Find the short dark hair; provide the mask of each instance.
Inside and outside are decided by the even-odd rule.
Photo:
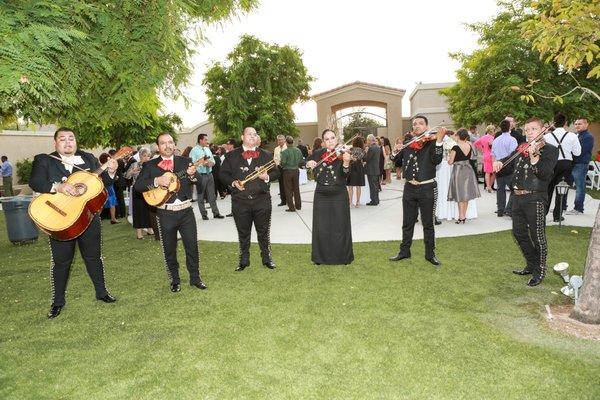
[[[227,140],[226,144],[227,144],[231,145],[236,146],[237,144],[236,140],[232,138],[231,138]]]
[[[158,141],[161,136],[168,135],[172,135],[168,132],[162,132],[158,134],[155,140],[156,145],[160,144],[158,142]]]
[[[509,121],[506,119],[505,119],[501,121],[499,125],[501,132],[508,132],[510,129],[510,121]]]
[[[469,128],[469,130],[477,129],[477,126],[475,125],[471,125]]]
[[[73,129],[66,127],[61,127],[57,129],[54,134],[54,139],[55,141],[59,133],[64,132],[72,132],[74,133]]]
[[[529,119],[524,123],[526,124],[536,122],[542,127],[544,126],[544,124],[542,120],[536,117],[533,117]]]
[[[287,137],[286,135],[286,143],[290,145],[291,145],[295,142],[294,141],[293,137],[288,135]]]
[[[324,130],[323,129],[321,136],[321,138],[324,138],[324,136],[327,132],[331,132],[334,133],[335,136],[335,132],[332,130],[328,128]]]
[[[415,119],[419,119],[419,118],[424,120],[427,126],[428,124],[428,120],[425,116],[421,115],[417,115],[411,119],[411,124]]]
[[[0,158],[2,162],[6,161],[8,160],[7,156],[3,155],[4,156],[0,156],[2,157]]]
[[[204,133],[200,133],[197,137],[197,142],[201,142],[199,141],[201,140],[208,136],[208,135]]]
[[[565,115],[561,113],[556,113],[554,117],[554,126],[557,127],[562,127],[567,123],[567,119]]]
[[[467,129],[463,128],[460,128],[456,133],[460,139],[464,141],[468,139],[469,139],[469,133]]]
[[[356,136],[352,142],[352,146],[354,147],[363,148],[364,146],[364,141],[362,137],[361,136]]]

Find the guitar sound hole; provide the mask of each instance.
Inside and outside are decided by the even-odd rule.
[[[74,185],[77,191],[76,197],[81,196],[86,193],[87,189],[87,186],[83,183],[77,183]]]

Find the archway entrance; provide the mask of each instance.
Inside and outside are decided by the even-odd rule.
[[[339,124],[344,122],[344,118],[350,118],[345,114],[349,114],[348,110],[358,107],[365,108],[369,112],[376,115],[373,119],[383,124],[377,130],[377,134],[385,136],[392,140],[402,135],[402,99],[405,93],[403,89],[394,88],[362,82],[354,82],[314,95],[313,98],[317,104],[318,133],[327,128],[334,129],[339,132],[340,128]],[[378,111],[370,111],[373,107]],[[355,110],[349,113],[360,112]],[[384,113],[379,112],[383,109]]]
[[[346,140],[356,135],[359,135],[365,138],[370,134],[377,136],[383,134],[382,132],[387,130],[387,119],[385,116],[385,109],[380,108],[371,110],[372,109],[358,108],[344,109],[336,112],[335,116],[337,124],[338,132],[342,133],[342,137]]]

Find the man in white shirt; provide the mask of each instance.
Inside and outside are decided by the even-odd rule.
[[[579,156],[581,153],[581,145],[576,134],[566,130],[568,123],[566,118],[562,113],[557,113],[554,118],[554,122],[555,130],[544,135],[545,142],[558,148],[559,152],[558,161],[554,169],[554,174],[548,186],[548,201],[546,209],[546,214],[548,213],[554,190],[557,184],[562,180],[568,181],[571,175],[573,164],[573,156]],[[557,195],[553,212],[553,219],[555,223],[565,219],[561,214],[561,205],[565,196]]]

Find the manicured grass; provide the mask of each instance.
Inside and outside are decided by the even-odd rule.
[[[586,188],[586,193],[592,197],[592,198],[596,199],[600,199],[600,190],[592,189],[590,188]]]
[[[79,257],[72,270],[65,310],[55,321],[44,318],[49,305],[49,251],[46,240],[21,248],[8,243],[2,215],[0,219],[1,288],[0,351],[0,399],[308,399],[395,399],[600,399],[600,343],[573,338],[546,328],[543,305],[567,302],[563,296],[550,293],[560,289],[562,280],[551,272],[541,287],[527,288],[524,280],[509,271],[524,264],[509,232],[438,240],[438,255],[444,264],[438,271],[423,260],[423,241],[414,242],[412,260],[396,264],[386,260],[397,251],[398,242],[359,243],[354,246],[356,261],[350,266],[312,266],[309,245],[273,245],[273,254],[278,267],[272,272],[260,265],[257,245],[253,245],[252,267],[236,274],[237,244],[199,242],[203,275],[210,288],[205,293],[184,284],[181,294],[170,293],[159,245],[151,240],[136,241],[129,225],[103,225],[107,281],[118,302],[110,305],[95,301],[93,289]],[[550,246],[549,265],[568,260],[575,273],[582,273],[590,228],[549,227]],[[182,277],[185,284],[187,273],[183,267]]]

